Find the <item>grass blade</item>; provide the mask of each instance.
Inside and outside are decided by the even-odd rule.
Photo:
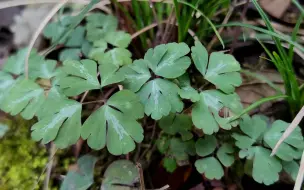
[[[264,98],[263,98],[252,104],[245,109],[239,114],[231,118],[229,122],[232,122],[238,119],[242,116],[246,114],[252,110],[256,108],[262,104],[268,102],[279,99],[285,99],[289,97],[286,95],[274,95],[276,96],[272,96]]]
[[[277,34],[279,33],[269,31],[260,27],[254,26],[249,24],[238,22],[232,22],[225,24],[216,26],[217,28],[220,27],[224,26],[229,27],[238,26],[252,29],[256,31],[258,31],[262,33],[267,34],[273,37],[276,37],[293,45],[303,52],[304,52],[304,47],[298,43],[294,41],[291,40],[291,38],[283,34]]]
[[[221,43],[224,49],[225,47],[225,46],[221,37],[215,26],[209,18],[201,11],[197,8],[191,4],[187,2],[179,0],[178,2],[182,4],[184,4],[192,8],[201,14],[206,20],[210,25],[214,31],[216,35]],[[176,1],[178,0],[173,0]],[[179,27],[180,29],[180,24]]]

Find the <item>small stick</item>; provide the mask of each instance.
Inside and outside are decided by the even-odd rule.
[[[279,147],[284,141],[285,140],[286,140],[298,125],[304,116],[304,106],[303,106],[294,119],[287,129],[285,131],[277,143],[272,151],[271,156],[275,155]]]
[[[48,14],[40,24],[36,31],[35,32],[30,42],[26,56],[25,61],[25,78],[28,79],[28,75],[29,59],[31,51],[34,45],[36,40],[40,34],[41,32],[47,24],[60,8],[65,5],[68,1],[69,0],[63,0],[55,6],[54,6]]]
[[[294,190],[301,190],[302,182],[303,182],[304,172],[304,150],[303,152],[300,165],[297,177],[295,183]]]
[[[137,167],[139,173],[140,181],[139,180],[140,184],[140,190],[145,190],[145,185],[144,181],[143,170],[141,165],[138,161],[136,164],[136,168]]]

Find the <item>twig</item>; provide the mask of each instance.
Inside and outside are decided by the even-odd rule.
[[[303,151],[301,159],[301,161],[297,177],[295,183],[294,190],[301,190],[301,188],[303,180],[304,174],[304,151]]]
[[[152,10],[153,15],[155,20],[158,24],[159,30],[162,31],[162,26],[157,16],[156,11],[153,4],[152,0],[149,0],[150,7]]]
[[[61,1],[59,0],[7,0],[9,1],[0,2],[0,9],[1,9],[18,6],[34,4],[54,3],[57,3]],[[109,0],[101,0],[101,2],[94,7],[99,8],[100,8],[111,3]],[[88,0],[71,0],[72,3],[84,4],[88,4],[91,2]],[[170,0],[152,0],[152,2],[159,2],[171,4],[174,3]],[[118,0],[118,2],[128,2],[132,0],[130,0]],[[139,0],[142,1],[148,1],[146,0]]]
[[[45,18],[40,24],[38,28],[35,32],[30,42],[27,52],[25,60],[25,78],[28,79],[28,67],[29,57],[32,49],[34,45],[36,40],[40,34],[43,29],[46,25],[61,7],[65,5],[68,1],[69,0],[62,0],[62,1],[53,7],[49,13]]]
[[[51,142],[50,152],[49,157],[49,162],[47,167],[46,176],[44,183],[43,190],[48,190],[49,182],[50,178],[53,165],[53,155],[55,154],[56,150],[56,148],[53,142]]]
[[[131,39],[133,40],[134,39],[143,33],[157,26],[158,25],[157,23],[153,23],[153,24],[147,26],[143,28],[137,32],[131,35]],[[198,40],[198,39],[194,32],[190,29],[188,29],[188,33],[196,40]],[[161,21],[161,23],[167,23],[170,21],[168,20],[163,20],[165,21]],[[179,26],[177,25],[179,24],[175,23],[176,26]]]
[[[48,168],[49,164],[53,162],[54,157],[58,149],[54,149],[56,150],[52,153],[54,154],[50,154],[51,157],[49,157],[49,161],[48,162],[39,176],[37,180],[32,189],[33,190],[35,190],[37,185],[38,185],[43,174],[46,170]]]
[[[223,25],[227,23],[229,20],[234,10],[234,6],[230,6],[229,10],[224,19],[222,23]],[[210,51],[212,47],[218,40],[217,36],[214,36],[209,44],[208,43],[207,50]],[[221,34],[224,29],[224,27],[221,27],[218,31],[219,34]]]
[[[241,32],[241,27],[238,27],[235,32],[233,41],[231,47],[231,52],[230,50],[231,54],[232,54],[234,50],[236,45],[237,45],[238,41],[238,37],[240,36]],[[244,7],[241,14],[241,21],[244,22],[247,10],[248,10],[250,0],[246,0],[246,4],[245,2]]]
[[[85,91],[85,92],[81,99],[80,103],[84,103],[83,102],[85,99],[89,92],[90,91]]]
[[[272,151],[271,156],[275,155],[279,147],[284,141],[284,140],[290,136],[290,135],[298,125],[304,116],[304,106],[303,106],[294,119],[287,129],[285,131],[282,136],[277,143]]]
[[[175,9],[172,8],[172,10],[168,19],[168,21],[166,25],[164,33],[162,35],[161,43],[164,43],[167,39],[167,34],[171,27],[170,27],[172,22],[173,24],[174,22],[175,16],[174,12],[175,14]]]
[[[145,186],[144,179],[143,170],[141,165],[138,161],[136,164],[136,168],[137,167],[140,179],[139,178],[140,182],[139,180],[140,186],[140,190],[145,190]]]
[[[158,189],[154,189],[157,190],[165,190],[170,188],[170,186],[168,184]]]
[[[99,100],[87,102],[82,103],[82,105],[86,105],[89,104],[103,102],[104,103],[107,101],[103,99],[104,100]]]

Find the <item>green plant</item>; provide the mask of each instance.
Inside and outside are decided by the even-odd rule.
[[[241,85],[240,66],[233,56],[222,52],[214,52],[209,55],[205,47],[198,40],[191,48],[185,43],[171,43],[159,45],[148,50],[143,59],[131,60],[131,54],[127,48],[131,41],[130,35],[122,31],[117,31],[118,22],[114,16],[95,13],[84,16],[83,10],[79,16],[66,18],[49,24],[43,33],[53,42],[51,47],[60,42],[62,48],[58,60],[64,61],[49,60],[32,50],[29,58],[28,73],[24,73],[25,51],[21,50],[9,58],[0,74],[0,109],[12,115],[20,114],[24,119],[38,118],[31,128],[31,135],[34,140],[46,144],[53,141],[55,146],[62,149],[74,144],[82,137],[91,149],[98,150],[105,148],[113,155],[131,155],[137,144],[143,142],[145,138],[144,132],[147,122],[151,122],[163,129],[155,143],[158,149],[164,156],[164,165],[168,171],[173,172],[177,166],[187,163],[190,157],[196,157],[195,166],[198,172],[203,173],[209,179],[221,179],[224,175],[224,168],[230,168],[236,159],[243,159],[251,165],[253,178],[258,182],[268,185],[277,181],[279,172],[283,169],[293,176],[298,167],[299,154],[304,148],[303,136],[299,127],[284,143],[273,158],[270,154],[271,150],[282,135],[283,130],[287,128],[288,124],[279,120],[274,122],[271,127],[267,127],[267,122],[259,116],[249,117],[243,109],[240,99],[234,89]],[[106,171],[102,186],[110,189],[117,184],[132,185],[138,176],[136,167],[129,161],[114,161]],[[79,186],[84,189],[90,187],[93,182],[93,169],[97,159],[91,156],[84,156],[77,161],[79,171],[69,171],[60,189],[69,189],[69,185]],[[117,172],[117,168],[123,168],[124,172],[119,180],[113,177]],[[67,35],[61,32],[72,28],[76,28]],[[93,101],[83,101],[92,93]],[[62,53],[66,51],[70,52],[72,48],[77,49],[77,53]],[[87,21],[82,25],[78,26],[83,17]],[[96,108],[92,109],[91,104],[96,104]],[[81,41],[75,40],[75,36]]]

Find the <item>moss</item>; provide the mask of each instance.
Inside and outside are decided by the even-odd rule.
[[[16,116],[13,121],[2,121],[2,123],[5,123],[9,126],[9,130],[0,141],[0,177],[1,175],[0,184],[0,190],[7,190],[32,189],[37,182],[39,177],[48,161],[48,155],[45,148],[41,146],[37,143],[31,140],[30,133],[30,127],[33,122],[31,121],[26,121]],[[40,183],[43,182],[44,175],[40,177]]]

